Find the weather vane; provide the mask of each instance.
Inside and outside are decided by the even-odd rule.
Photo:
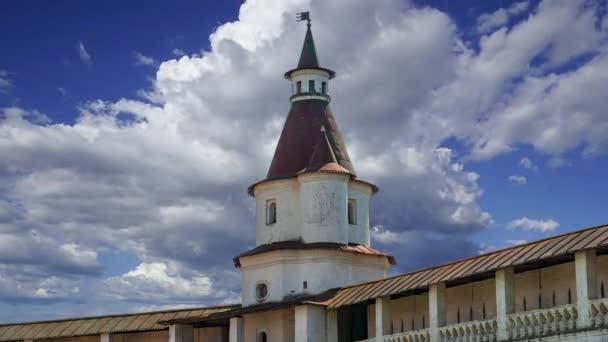
[[[296,21],[302,21],[306,20],[307,22],[307,26],[310,27],[311,25],[310,13],[311,12],[308,11],[304,12],[296,13]]]

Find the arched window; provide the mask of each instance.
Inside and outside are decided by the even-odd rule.
[[[297,81],[296,84],[296,91],[298,94],[302,92],[302,83],[301,81]]]
[[[277,221],[277,212],[276,201],[274,200],[269,200],[268,202],[267,200],[266,211],[266,224],[269,225],[275,224]]]
[[[309,92],[311,93],[315,93],[315,81],[313,80],[309,80]]]
[[[258,341],[256,342],[267,342],[267,335],[265,331],[261,331],[263,332],[260,332],[258,336]]]
[[[349,199],[348,202],[348,223],[352,225],[356,225],[357,224],[356,219],[356,201],[353,199]]]
[[[326,94],[327,92],[327,84],[326,82],[322,82],[322,86],[321,91],[322,94]]]

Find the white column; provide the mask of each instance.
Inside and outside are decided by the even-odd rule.
[[[112,335],[108,333],[105,333],[100,335],[100,342],[112,342]]]
[[[172,324],[169,328],[169,342],[193,342],[193,329],[192,325],[184,324]]]
[[[595,250],[586,250],[575,253],[575,266],[577,298],[577,307],[578,315],[577,328],[582,328],[589,327],[591,323],[590,305],[588,301],[596,298],[596,254]]]
[[[497,270],[495,274],[496,308],[497,330],[497,340],[506,340],[509,338],[508,327],[508,315],[514,313],[515,307],[514,284],[514,270],[512,266],[504,269]]]
[[[326,310],[324,306],[314,305],[300,305],[295,307],[295,342],[321,342],[326,340]]]
[[[326,315],[326,326],[327,338],[327,342],[338,342],[338,310],[327,310]]]
[[[231,317],[229,323],[229,342],[243,342],[244,340],[243,318],[241,317]]]
[[[377,297],[375,304],[375,324],[376,342],[383,342],[383,336],[391,334],[390,327],[391,323],[390,310],[390,297]]]
[[[439,282],[439,283],[431,285],[429,291],[429,308],[430,324],[429,328],[430,330],[431,342],[440,342],[439,328],[445,326],[446,322],[446,287],[445,282]]]

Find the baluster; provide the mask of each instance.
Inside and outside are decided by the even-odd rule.
[[[547,326],[547,318],[546,313],[547,312],[540,314],[539,320],[540,324],[540,334],[543,335],[547,335],[549,332],[549,330]]]
[[[599,311],[601,312],[600,316],[602,324],[601,322],[602,327],[603,326],[608,326],[608,308],[606,304],[606,303],[603,302],[599,304]]]
[[[517,319],[517,324],[518,330],[517,328],[518,337],[521,338],[525,337],[525,327],[524,322],[521,316],[518,316]]]
[[[572,307],[571,310],[571,314],[572,318],[571,322],[570,327],[571,330],[575,330],[577,326],[576,325],[578,316],[578,312],[576,308],[577,307]]]
[[[530,315],[526,315],[523,317],[524,327],[524,337],[530,337],[534,335],[534,327],[533,327]]]
[[[564,324],[562,324],[563,328],[563,331],[568,331],[571,329],[570,326],[572,318],[572,316],[569,310],[567,309],[568,308],[564,309],[564,319],[563,317]]]
[[[516,320],[511,316],[509,316],[508,319],[508,337],[511,339],[517,337],[517,329]]]
[[[556,332],[555,325],[555,316],[553,310],[552,310],[548,312],[547,313],[547,333],[549,334],[554,333]]]
[[[481,331],[482,329],[481,324],[473,324],[471,328],[473,339],[474,342],[483,342],[483,334]]]

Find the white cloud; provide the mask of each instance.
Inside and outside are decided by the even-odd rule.
[[[12,87],[13,87],[13,83],[9,76],[9,72],[5,70],[0,69],[0,94],[7,94]]]
[[[81,41],[78,41],[78,45],[77,45],[79,56],[82,62],[86,65],[90,67],[92,64],[92,57],[86,49],[84,45]]]
[[[57,87],[57,91],[63,96],[67,96],[68,94],[68,92],[66,88],[62,87]]]
[[[519,229],[523,230],[545,232],[549,232],[553,231],[559,227],[559,223],[552,219],[531,219],[527,217],[523,217],[512,221],[508,224],[508,229]]]
[[[481,33],[485,33],[489,32],[495,28],[503,26],[508,23],[509,18],[515,16],[520,15],[528,9],[529,3],[528,1],[523,1],[514,3],[508,8],[501,8],[496,11],[492,13],[485,13],[479,16],[477,20],[477,31]]]
[[[305,27],[293,21],[293,13],[308,7],[316,14],[313,29],[321,63],[339,72],[331,87],[333,108],[360,178],[377,183],[382,190],[372,203],[375,246],[397,254],[400,270],[459,258],[480,250],[469,235],[492,225],[492,216],[479,203],[484,191],[479,184],[480,175],[467,169],[467,159],[490,159],[524,144],[553,158],[583,143],[587,154],[603,152],[607,119],[603,112],[607,81],[606,51],[598,48],[605,35],[593,26],[594,8],[576,0],[542,2],[529,17],[477,40],[465,41],[450,16],[430,8],[409,8],[399,0],[326,2],[301,0],[275,1],[244,2],[237,21],[220,25],[210,38],[210,51],[160,62],[152,88],[142,93],[151,102],[123,99],[113,102],[94,100],[81,105],[73,124],[39,122],[42,113],[15,107],[2,110],[0,117],[0,171],[4,176],[0,189],[10,205],[0,204],[0,223],[11,228],[4,234],[25,246],[19,260],[1,259],[0,264],[28,293],[12,292],[17,297],[50,294],[50,287],[41,284],[62,263],[67,265],[56,287],[59,295],[77,287],[76,299],[88,301],[124,297],[124,306],[147,305],[157,301],[162,305],[203,304],[235,298],[240,281],[230,259],[254,242],[253,201],[243,194],[248,185],[264,176],[288,108],[289,84],[280,76],[296,64]],[[133,270],[100,282],[90,272],[98,267],[101,251],[109,246],[136,259]],[[591,58],[568,72],[563,64],[582,54]],[[449,137],[464,141],[465,149],[456,151],[442,146]],[[35,231],[53,243],[31,244]],[[175,296],[170,286],[185,281]],[[341,25],[347,20],[356,20],[357,26]],[[33,264],[25,273],[25,261]],[[430,246],[439,252],[428,255]],[[65,246],[50,251],[49,246]]]
[[[223,288],[214,288],[211,279],[206,275],[200,272],[179,270],[175,263],[157,262],[139,264],[136,268],[120,276],[110,277],[104,280],[103,292],[115,300],[126,300],[161,303],[178,300],[193,302],[211,298],[222,298],[230,294]]]
[[[519,245],[524,244],[528,242],[528,240],[506,240],[507,244],[512,245]]]
[[[519,165],[524,168],[533,170],[537,171],[538,169],[538,168],[530,158],[526,157],[525,157],[520,160]]]
[[[525,176],[519,175],[512,175],[508,177],[509,182],[514,185],[523,185],[527,184],[527,179]]]
[[[182,51],[184,50],[177,48],[175,48],[172,50],[172,54],[178,57],[180,57],[186,55],[185,51]]]
[[[134,56],[136,65],[147,66],[153,66],[157,64],[157,61],[152,57],[144,55],[138,52],[135,52]]]

